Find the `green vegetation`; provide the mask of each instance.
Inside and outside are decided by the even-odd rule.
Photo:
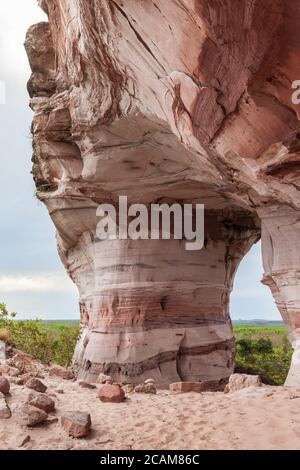
[[[8,313],[5,303],[0,305],[0,339],[8,340],[15,347],[36,357],[47,364],[56,363],[67,367],[71,362],[76,342],[80,334],[79,322],[73,321],[64,321],[16,320],[16,313]],[[245,323],[234,325],[234,333],[236,337],[236,372],[255,374],[259,374],[265,383],[277,385],[283,384],[287,375],[292,355],[292,349],[287,337],[285,326],[264,326]]]
[[[16,313],[8,313],[6,305],[2,303],[0,306],[0,334],[2,338],[6,340],[15,347],[37,358],[46,364],[55,363],[64,366],[68,366],[71,362],[76,342],[80,333],[79,324],[75,322],[43,322],[40,320],[16,320]]]
[[[283,384],[287,375],[289,369],[292,353],[292,349],[287,337],[286,328],[283,326],[263,326],[242,324],[244,325],[234,325],[234,333],[236,337],[236,347],[237,351],[235,360],[236,364],[236,372],[255,374],[259,374],[264,382],[269,384],[278,385]]]

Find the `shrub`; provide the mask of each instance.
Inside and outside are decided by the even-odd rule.
[[[79,327],[68,328],[64,327],[51,331],[39,320],[15,320],[16,313],[8,313],[6,305],[2,303],[0,306],[0,330],[6,331],[5,341],[9,341],[10,344],[26,353],[30,354],[45,363],[49,364],[54,362],[60,365],[65,366],[70,365],[75,347],[80,331]]]
[[[284,384],[290,365],[292,353],[292,349],[284,329],[276,331],[271,329],[264,329],[260,327],[252,328],[244,327],[243,332],[240,327],[236,344],[236,356],[235,360],[236,366],[235,371],[253,374],[259,374],[264,382],[269,384],[278,385]]]

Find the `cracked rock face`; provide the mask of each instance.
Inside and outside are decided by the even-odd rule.
[[[300,106],[292,103],[292,83],[300,77],[300,4],[286,0],[143,0],[58,0],[39,0],[50,21],[32,26],[28,32],[25,45],[32,71],[28,86],[33,111],[33,172],[38,196],[46,205],[57,230],[58,250],[67,271],[79,288],[82,332],[74,357],[80,379],[93,382],[102,371],[117,380],[139,382],[152,376],[160,386],[179,381],[219,380],[228,377],[233,370],[234,344],[229,313],[229,300],[235,273],[242,258],[261,235],[265,275],[263,282],[269,285],[288,329],[295,352],[287,383],[300,385],[300,160]],[[201,251],[185,251],[184,240],[99,240],[96,236],[96,209],[100,203],[115,203],[120,195],[127,195],[129,203],[205,203],[205,245]]]

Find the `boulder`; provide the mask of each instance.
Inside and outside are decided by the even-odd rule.
[[[29,388],[36,391],[41,393],[45,393],[47,389],[46,385],[38,379],[36,378],[30,378],[30,379],[26,381],[25,385]]]
[[[20,370],[14,367],[10,366],[7,364],[0,364],[0,373],[5,374],[6,374],[12,377],[16,377],[20,375]]]
[[[19,410],[19,418],[20,424],[25,425],[29,427],[33,427],[37,425],[46,421],[48,417],[48,414],[44,411],[36,407],[26,403],[26,404],[22,405]]]
[[[259,375],[255,375],[241,374],[235,373],[237,374],[232,374],[229,379],[229,381],[225,388],[224,393],[229,393],[233,392],[249,387],[261,387],[262,383],[261,379]]]
[[[103,373],[100,373],[96,381],[97,384],[103,384],[107,383],[112,384],[113,382],[112,378],[110,377],[112,376],[109,376]]]
[[[5,395],[0,392],[0,419],[7,419],[11,417],[11,411],[6,401]]]
[[[125,400],[125,393],[121,386],[117,384],[113,384],[105,383],[105,384],[101,386],[98,390],[97,395],[102,402],[119,403]]]
[[[10,384],[8,380],[4,377],[0,376],[0,392],[5,395],[8,395],[10,390]]]
[[[151,383],[145,383],[137,385],[134,389],[135,392],[138,393],[152,394],[156,394],[157,392],[156,387],[155,387],[153,382],[149,382]]]
[[[91,426],[91,418],[90,414],[86,412],[77,411],[73,411],[63,415],[61,418],[61,423],[62,427],[66,430],[69,435],[75,438],[85,437],[89,434]]]
[[[133,393],[135,388],[133,384],[125,384],[127,385],[123,385],[122,388],[124,390],[125,394],[128,394]]]
[[[33,392],[32,392],[28,395],[27,402],[29,405],[34,406],[42,410],[47,413],[50,413],[55,411],[55,403],[53,399],[49,396],[43,393]]]
[[[49,368],[49,373],[54,376],[60,377],[62,379],[66,380],[70,380],[74,379],[74,375],[72,371],[68,369],[58,365],[54,365]]]

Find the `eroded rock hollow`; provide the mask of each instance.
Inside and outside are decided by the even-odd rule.
[[[40,5],[48,15],[49,21],[32,26],[28,32],[25,45],[33,72],[28,85],[34,117],[32,126],[33,142],[33,173],[39,199],[44,202],[57,229],[58,250],[67,271],[79,289],[82,332],[74,357],[79,377],[91,381],[101,372],[134,382],[152,376],[163,386],[174,380],[224,379],[233,371],[234,343],[229,312],[229,299],[236,270],[244,255],[261,236],[265,274],[263,281],[269,286],[288,329],[295,352],[287,383],[300,385],[300,160],[299,106],[293,97],[295,80],[300,79],[300,3],[286,0],[41,0]],[[186,251],[182,240],[99,240],[96,234],[98,204],[116,202],[119,195],[127,195],[129,203],[205,203],[205,244],[201,251]]]

